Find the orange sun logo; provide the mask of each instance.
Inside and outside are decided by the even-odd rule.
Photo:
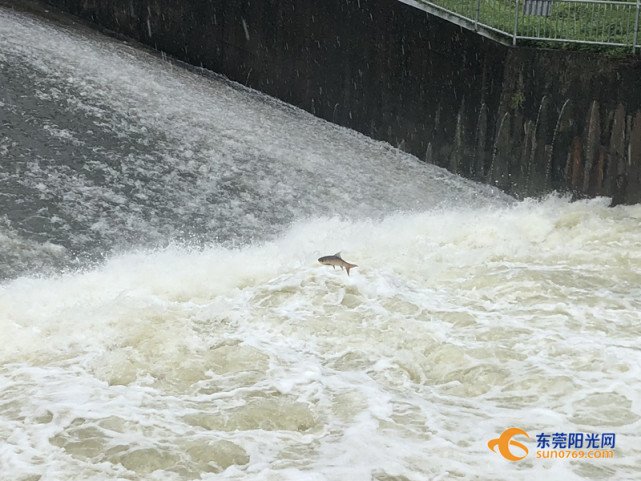
[[[495,453],[495,447],[498,446],[500,454],[505,458],[511,461],[517,461],[525,458],[528,454],[528,450],[526,446],[519,442],[512,440],[513,437],[517,435],[525,435],[529,440],[529,435],[521,429],[514,427],[505,430],[497,439],[493,439],[488,442],[488,447]],[[514,455],[510,450],[510,446],[515,446],[523,450],[525,454],[518,456]]]

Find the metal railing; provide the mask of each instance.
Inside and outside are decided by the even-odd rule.
[[[462,26],[503,42],[515,44],[522,40],[528,40],[577,43],[629,47],[634,51],[640,47],[641,38],[639,34],[641,15],[641,0],[620,1],[598,0],[422,0],[416,1],[400,0],[409,3],[418,4],[429,12],[441,16]]]

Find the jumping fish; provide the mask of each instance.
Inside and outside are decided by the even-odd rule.
[[[357,267],[357,265],[349,263],[342,259],[340,252],[333,255],[320,257],[318,260],[321,264],[326,265],[331,265],[335,269],[336,265],[342,268],[340,269],[346,268],[348,276],[351,268]]]

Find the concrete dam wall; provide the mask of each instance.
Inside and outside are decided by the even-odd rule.
[[[615,59],[598,54],[505,47],[398,0],[193,0],[185,3],[171,0],[47,0],[50,4],[196,65],[201,66],[308,111],[317,116],[387,142],[421,158],[469,178],[492,184],[518,197],[534,196],[553,191],[572,192],[576,197],[604,195],[613,197],[613,204],[641,202],[641,62],[638,57]]]

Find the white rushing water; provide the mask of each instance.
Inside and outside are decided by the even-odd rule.
[[[56,145],[86,147],[96,132],[111,132],[130,148],[97,143],[87,149],[80,168],[33,146],[23,148],[19,173],[4,161],[0,180],[23,190],[2,192],[30,222],[8,216],[0,236],[6,270],[15,273],[0,286],[0,468],[2,481],[115,480],[387,480],[638,479],[641,464],[640,425],[641,206],[608,207],[607,198],[573,203],[559,197],[516,203],[488,188],[466,182],[390,148],[219,79],[198,76],[120,43],[0,9],[0,65],[35,81],[34,98],[62,105],[46,122],[32,123],[30,137],[47,134]],[[613,459],[536,459],[536,433],[615,433]],[[529,432],[528,456],[514,463],[489,450],[487,443],[512,426]],[[104,250],[104,261],[57,270],[55,259]],[[317,264],[316,258],[339,251],[358,267],[347,273]],[[5,132],[0,151],[8,159],[17,147]],[[91,124],[62,123],[91,110]],[[38,276],[37,265],[54,267]]]

